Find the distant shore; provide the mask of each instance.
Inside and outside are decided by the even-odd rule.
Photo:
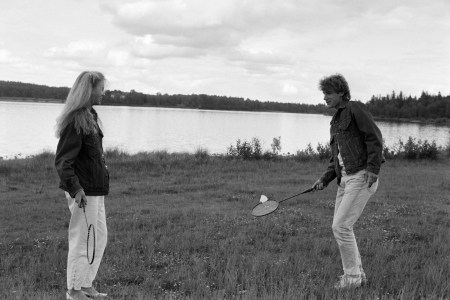
[[[58,99],[52,99],[34,98],[16,97],[0,97],[0,101],[9,102],[19,101],[20,102],[30,102],[49,103],[64,103],[64,100]]]
[[[450,126],[450,119],[445,119],[441,118],[437,119],[419,119],[397,118],[375,117],[373,118],[377,121],[392,122],[406,123],[429,124],[440,126]],[[15,101],[24,102],[47,103],[64,103],[64,100],[58,99],[31,98],[21,97],[0,97],[0,101],[8,102]],[[150,106],[129,105],[127,106],[140,107],[152,107]],[[125,106],[116,104],[115,105],[105,104],[105,106]],[[188,107],[183,107],[183,109],[195,109]],[[273,112],[280,112],[278,111],[270,111]]]
[[[379,117],[375,117],[373,118],[377,121],[389,122],[396,123],[407,123],[426,124],[440,126],[450,126],[450,119],[441,119],[443,118],[437,119],[418,119],[398,118],[389,118]]]

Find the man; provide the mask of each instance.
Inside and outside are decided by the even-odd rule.
[[[382,136],[380,130],[374,122],[372,117],[365,109],[362,103],[350,101],[351,96],[348,84],[344,77],[340,74],[336,74],[320,79],[319,88],[323,92],[325,101],[328,107],[336,109],[330,124],[330,145],[332,152],[330,162],[325,172],[313,185],[314,190],[321,190],[337,177],[338,187],[332,229],[340,251],[344,273],[335,285],[336,289],[353,288],[359,287],[367,281],[362,266],[360,255],[353,230],[353,226],[360,216],[369,198],[376,192],[378,185],[378,177],[382,161]]]

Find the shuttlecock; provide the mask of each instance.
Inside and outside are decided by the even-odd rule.
[[[265,195],[261,195],[260,200],[261,203],[263,203],[267,201],[268,201],[268,199]]]

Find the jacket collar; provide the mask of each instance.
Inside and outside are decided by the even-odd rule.
[[[348,101],[344,101],[342,102],[340,107],[337,109],[340,110],[346,108],[347,106],[350,101],[349,99]]]
[[[340,116],[341,111],[345,109],[349,105],[350,99],[349,101],[345,101],[341,103],[341,105],[335,112],[330,123],[330,125],[333,124],[338,116],[339,114]]]

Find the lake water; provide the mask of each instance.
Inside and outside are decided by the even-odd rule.
[[[131,154],[144,151],[166,150],[170,152],[194,152],[200,148],[206,149],[211,153],[225,153],[231,144],[235,145],[237,139],[250,141],[254,137],[260,138],[263,150],[271,150],[272,138],[281,136],[281,153],[293,153],[306,148],[309,142],[315,148],[319,142],[323,144],[328,141],[330,116],[307,114],[219,111],[184,109],[114,106],[97,106],[96,109],[103,124],[104,137],[104,148],[118,148]],[[45,150],[55,151],[57,142],[54,132],[55,121],[63,106],[63,104],[22,102],[0,102],[0,157],[6,158],[21,157],[40,153]],[[403,123],[377,122],[387,145],[392,147],[400,138],[404,141],[410,136],[419,139],[435,140],[438,145],[445,147],[450,139],[450,128],[443,126]]]

